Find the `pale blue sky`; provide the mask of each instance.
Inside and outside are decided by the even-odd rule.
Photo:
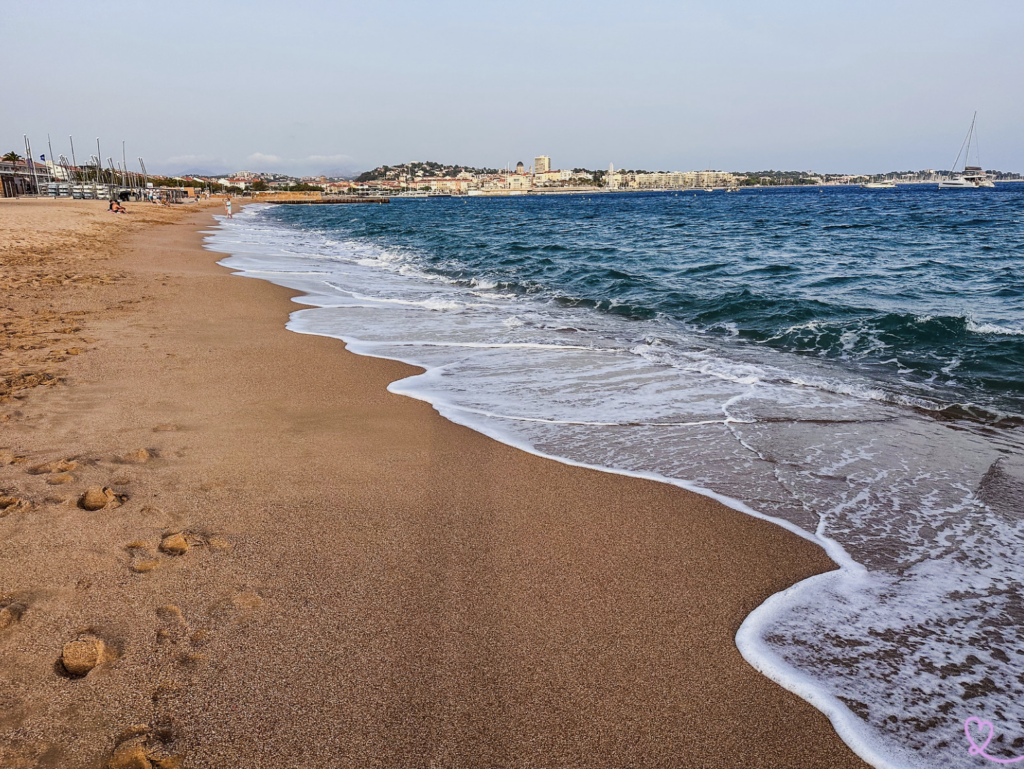
[[[1024,172],[1024,2],[987,0],[720,2],[451,2],[245,2],[97,3],[0,0],[0,27],[5,30],[3,118],[0,122],[0,151],[23,148],[22,133],[28,133],[38,156],[50,132],[56,152],[67,152],[68,133],[84,151],[100,135],[107,156],[127,140],[130,159],[142,155],[152,171],[243,169],[309,173],[421,160],[500,166],[548,153],[556,166],[745,170],[774,168],[861,172],[950,167],[976,108],[984,167]]]

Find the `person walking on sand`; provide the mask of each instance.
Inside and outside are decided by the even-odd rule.
[[[233,218],[232,211],[232,202],[229,196],[225,201],[225,206],[226,210],[227,218],[231,219]]]

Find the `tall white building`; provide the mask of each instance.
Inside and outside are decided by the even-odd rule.
[[[551,164],[550,157],[541,155],[535,158],[534,167],[534,173],[538,174],[550,172],[551,168]]]
[[[615,173],[613,163],[610,162],[605,184],[608,188],[615,189],[619,187],[620,175]]]

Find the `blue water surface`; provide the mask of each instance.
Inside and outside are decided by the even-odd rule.
[[[425,271],[510,294],[528,294],[566,306],[588,307],[628,319],[664,318],[707,333],[856,368],[892,392],[907,392],[959,415],[997,421],[1024,414],[1024,185],[1006,184],[993,189],[946,191],[923,185],[879,191],[845,187],[799,189],[567,195],[476,198],[395,199],[389,206],[279,206],[271,215],[283,223],[345,236],[403,253]]]

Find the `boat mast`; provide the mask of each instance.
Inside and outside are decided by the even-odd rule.
[[[956,173],[956,168],[962,154],[965,158],[965,167],[969,161],[964,153],[965,147],[969,154],[970,144],[974,128],[977,113],[975,112],[967,135],[964,141],[951,169],[951,176]]]
[[[70,146],[72,154],[72,166],[74,167],[76,180],[82,180],[77,165],[73,143],[73,136],[69,135]],[[84,186],[83,188],[83,195],[84,193]]]
[[[976,110],[972,118],[972,122],[969,130],[967,142],[967,149],[964,160],[965,164],[965,172],[966,170],[966,166],[969,165],[969,155],[975,127],[977,111]]]
[[[47,134],[47,139],[50,162],[50,167],[54,170],[51,174],[51,178],[56,178],[56,169],[57,165],[53,154],[52,145],[49,134]],[[59,186],[57,189],[59,195]]]
[[[982,164],[980,158],[980,140],[976,137],[974,137],[974,142],[976,154],[977,163],[978,167],[983,169]],[[976,119],[976,112],[975,117]]]

